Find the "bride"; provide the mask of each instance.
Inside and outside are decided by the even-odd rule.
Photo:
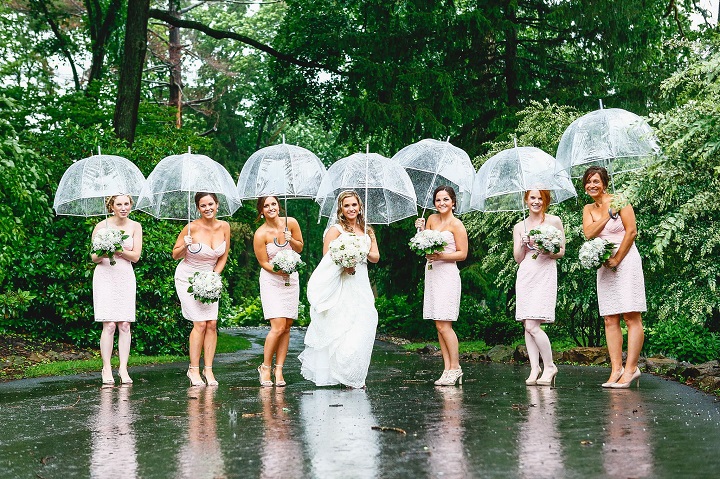
[[[319,386],[342,384],[354,388],[364,388],[372,352],[378,319],[374,303],[375,299],[370,285],[366,263],[360,263],[354,268],[344,268],[335,264],[327,253],[331,242],[343,235],[354,234],[361,238],[367,247],[367,260],[376,264],[380,257],[374,232],[368,225],[366,233],[362,210],[363,204],[355,191],[343,191],[338,198],[337,222],[325,232],[323,247],[323,259],[313,273],[307,286],[307,295],[310,306],[311,322],[305,337],[305,350],[298,356],[302,364],[301,372],[304,377]]]

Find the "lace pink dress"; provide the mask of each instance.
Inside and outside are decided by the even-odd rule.
[[[136,279],[131,262],[123,256],[114,255],[116,265],[110,265],[109,259],[105,257],[96,266],[93,275],[93,300],[95,321],[102,322],[134,322],[136,318]],[[134,243],[132,236],[123,240],[123,249],[129,251],[133,249]]]
[[[528,319],[539,320],[544,323],[551,323],[555,321],[555,312],[557,293],[557,275],[556,260],[544,254],[538,254],[536,259],[531,258],[535,251],[525,247],[525,256],[518,269],[516,280],[516,320],[520,321]]]
[[[220,257],[226,252],[226,242],[224,241],[214,249],[203,243],[191,245],[183,259],[179,262],[174,275],[176,290],[181,303],[183,317],[191,321],[208,321],[217,320],[219,306],[219,302],[205,303],[195,300],[192,294],[187,291],[190,284],[188,280],[197,271],[212,271]],[[194,253],[189,250],[196,251],[199,246],[200,250]]]
[[[261,268],[259,280],[261,301],[265,319],[278,318],[282,318],[297,319],[299,302],[299,276],[297,272],[291,274],[289,281],[290,285],[286,287],[284,277],[277,274],[273,274]],[[286,244],[283,248],[271,243],[267,243],[266,248],[270,262],[280,250],[286,249],[291,250],[290,244]]]
[[[641,258],[634,242],[627,254],[614,271],[610,268],[603,266],[597,270],[597,285],[599,312],[601,316],[620,314],[627,312],[645,312],[647,308],[646,303],[644,279]],[[624,226],[620,218],[609,220],[602,231],[598,236],[611,242],[619,246],[625,234]]]
[[[423,319],[450,321],[458,320],[461,292],[461,283],[459,271],[455,261],[432,261],[432,269],[426,269],[425,276]],[[449,231],[440,232],[448,243],[442,252],[451,253],[457,251],[453,233]]]

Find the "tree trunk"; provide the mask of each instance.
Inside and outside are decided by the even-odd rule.
[[[125,139],[131,146],[134,140],[141,92],[141,83],[147,47],[147,27],[149,15],[150,0],[128,0],[128,7],[124,51],[118,87],[118,94],[113,122],[116,135],[120,138]]]
[[[518,72],[518,64],[517,60],[518,50],[517,25],[517,2],[513,0],[506,1],[505,22],[506,26],[505,31],[505,50],[504,61],[505,65],[504,72],[506,86],[507,102],[508,106],[515,107],[519,105]]]
[[[182,124],[182,66],[181,62],[182,60],[181,53],[182,47],[180,43],[179,27],[169,25],[169,52],[170,74],[170,88],[169,105],[177,107],[176,122],[176,127],[180,128]],[[178,0],[169,0],[169,14],[176,18],[180,18],[179,5]]]
[[[112,0],[108,6],[105,14],[103,14],[101,5],[98,0],[85,0],[85,4],[88,15],[88,20],[91,42],[92,59],[88,82],[89,84],[96,80],[101,79],[103,75],[107,44],[110,37],[117,27],[115,26],[117,14],[121,6],[121,0]]]

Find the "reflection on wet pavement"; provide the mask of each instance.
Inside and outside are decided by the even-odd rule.
[[[456,387],[434,387],[438,367],[435,358],[426,358],[377,342],[365,390],[318,388],[300,376],[297,355],[302,349],[302,331],[293,329],[286,369],[287,388],[259,388],[256,369],[261,357],[266,328],[233,332],[251,338],[253,350],[217,357],[215,371],[222,386],[187,388],[184,364],[132,368],[133,386],[101,388],[99,374],[0,383],[0,412],[4,420],[0,435],[0,478],[200,478],[494,478],[638,478],[715,477],[720,469],[720,401],[711,396],[651,375],[643,376],[641,389],[607,390],[598,386],[607,376],[606,368],[561,366],[557,388],[524,386],[525,366],[481,363],[463,364],[465,385]]]

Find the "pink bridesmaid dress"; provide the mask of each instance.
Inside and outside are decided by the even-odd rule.
[[[259,280],[261,301],[265,319],[280,318],[297,319],[298,315],[299,297],[299,276],[297,272],[291,274],[289,281],[290,285],[286,286],[284,277],[277,274],[273,274],[261,268]],[[270,262],[280,250],[287,249],[291,249],[289,243],[282,247],[277,246],[273,243],[267,243],[266,248]]]
[[[224,241],[214,249],[204,243],[192,244],[188,250],[186,256],[181,260],[176,268],[174,279],[177,293],[181,303],[183,317],[191,321],[205,321],[218,320],[219,301],[211,303],[203,303],[195,299],[192,293],[187,292],[190,285],[188,279],[199,271],[213,271],[218,259],[226,252],[226,242]],[[194,252],[199,247],[199,251]]]
[[[461,283],[459,271],[455,261],[445,261],[440,260],[432,262],[432,269],[426,269],[425,276],[423,319],[453,321],[458,320],[461,292]],[[457,251],[453,233],[449,231],[442,231],[441,233],[447,243],[442,253],[451,253]]]

